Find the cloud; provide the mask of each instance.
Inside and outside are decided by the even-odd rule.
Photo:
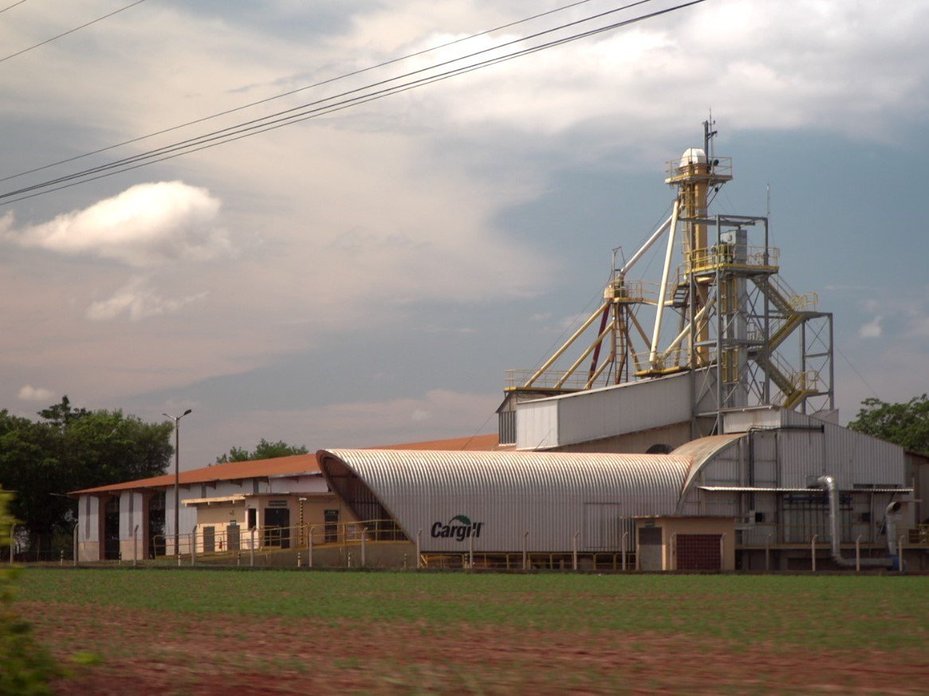
[[[204,292],[179,299],[166,299],[159,296],[147,284],[145,280],[136,278],[132,280],[108,299],[94,302],[87,308],[86,317],[94,321],[105,321],[114,319],[125,313],[131,321],[139,321],[143,319],[176,312],[186,305],[203,298],[208,294]]]
[[[879,314],[871,321],[861,326],[858,333],[859,337],[864,338],[877,338],[882,336],[882,328],[881,324],[882,318]]]
[[[430,412],[420,409],[415,409],[411,415],[411,420],[414,422],[420,422],[428,420],[431,416]]]
[[[54,394],[51,390],[44,388],[38,388],[27,384],[20,388],[18,394],[18,398],[21,400],[33,402],[42,402],[47,403],[54,399]]]
[[[209,439],[214,442],[256,441],[262,437],[304,444],[310,448],[380,446],[396,443],[422,441],[487,433],[495,430],[494,410],[499,404],[499,394],[482,394],[436,389],[415,396],[379,401],[360,401],[333,403],[308,409],[288,410],[252,410],[243,416],[227,418],[213,426],[202,426],[211,432]]]
[[[137,267],[155,266],[174,261],[205,261],[230,252],[231,246],[224,230],[214,226],[222,203],[205,189],[191,186],[179,181],[135,185],[114,197],[102,200],[84,209],[60,215],[48,222],[15,229],[12,213],[0,218],[0,238],[27,248],[38,248],[62,254],[93,256],[113,260]]]
[[[921,46],[921,30],[929,19],[929,8],[923,3],[823,3],[786,2],[749,4],[736,0],[722,0],[603,34],[450,80],[444,88],[431,87],[386,104],[385,109],[411,108],[410,119],[459,126],[498,126],[534,134],[559,135],[580,127],[609,128],[611,140],[624,139],[626,146],[680,128],[680,114],[705,113],[708,104],[726,119],[726,127],[775,129],[820,126],[872,139],[886,137],[888,119],[912,121],[915,110],[911,100],[924,107],[929,65]],[[345,48],[380,50],[381,59],[436,46],[458,36],[434,31],[435,26],[482,28],[492,20],[477,15],[464,18],[451,11],[429,9],[430,27],[410,15],[421,7],[415,2],[356,17],[354,32],[343,37]],[[423,67],[507,42],[541,27],[522,25],[504,34],[487,35],[418,57],[411,67]],[[725,36],[726,40],[700,41],[700,36]],[[625,19],[641,13],[636,10],[613,17]],[[409,43],[397,46],[397,36],[408,37]],[[558,20],[547,18],[543,24],[553,26]],[[617,121],[627,125],[617,134]],[[667,100],[673,98],[674,108],[666,108]],[[516,8],[509,19],[523,14]]]

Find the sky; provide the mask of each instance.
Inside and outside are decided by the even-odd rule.
[[[520,0],[262,2],[148,0],[48,43],[42,42],[127,6],[128,0],[0,2],[0,322],[0,407],[28,417],[66,395],[79,407],[117,409],[153,422],[193,409],[181,424],[181,468],[203,467],[234,446],[252,448],[262,438],[315,448],[386,444],[493,433],[507,368],[535,368],[558,345],[577,318],[595,308],[610,273],[613,250],[627,258],[667,215],[674,194],[663,181],[667,163],[703,140],[703,120],[715,119],[717,154],[732,157],[734,178],[714,200],[714,212],[770,216],[773,243],[781,250],[781,276],[799,293],[816,293],[819,309],[834,313],[836,397],[843,423],[855,416],[863,398],[904,401],[929,391],[929,282],[924,271],[929,244],[922,220],[929,141],[929,1],[712,0],[222,145],[28,198],[5,193],[319,100],[434,66],[621,7],[620,3],[591,0],[525,23],[510,24],[569,3]],[[575,32],[674,7],[675,2],[656,0],[576,26]]]

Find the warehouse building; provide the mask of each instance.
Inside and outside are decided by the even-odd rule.
[[[392,519],[421,554],[490,557],[498,564],[501,558],[523,554],[567,558],[627,554],[644,570],[809,569],[814,547],[821,567],[854,567],[856,543],[863,566],[892,567],[895,537],[916,525],[911,487],[905,484],[902,448],[796,412],[768,409],[734,414],[726,421],[731,433],[695,439],[666,454],[512,451],[459,453],[370,450],[335,450],[318,452],[320,467],[329,485],[358,519]],[[833,518],[839,539],[833,541]]]
[[[292,532],[308,525],[336,525],[345,519],[346,510],[326,486],[313,455],[297,455],[273,459],[224,463],[179,473],[177,490],[180,506],[174,507],[175,475],[171,474],[77,491],[79,521],[75,531],[76,557],[79,561],[118,560],[139,560],[164,555],[175,556],[175,518],[178,522],[178,552],[184,554],[247,550],[260,547],[288,548],[301,542]]]

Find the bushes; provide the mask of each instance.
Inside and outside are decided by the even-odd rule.
[[[58,673],[57,667],[49,655],[33,638],[30,625],[19,617],[13,609],[15,570],[3,567],[0,571],[0,696],[15,695],[31,696],[51,693],[48,681]],[[6,511],[10,494],[0,490],[0,548],[11,543],[10,533],[13,520]]]

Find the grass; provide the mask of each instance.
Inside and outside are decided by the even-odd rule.
[[[425,633],[458,625],[518,628],[577,633],[611,632],[719,638],[738,644],[774,643],[785,648],[809,647],[843,650],[882,649],[923,649],[929,636],[929,577],[853,576],[812,576],[520,575],[282,571],[110,570],[24,569],[18,595],[21,600],[46,604],[86,604],[173,612],[184,615],[233,615],[273,618],[309,618],[334,625],[346,622],[398,622],[417,625]]]

